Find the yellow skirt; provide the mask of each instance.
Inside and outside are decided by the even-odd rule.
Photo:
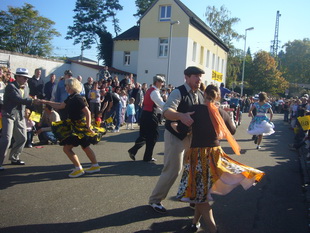
[[[213,200],[211,194],[225,195],[231,191],[240,184],[246,190],[261,180],[265,173],[259,170],[240,163],[232,159],[224,152],[220,146],[216,147],[192,148],[189,153],[188,161],[186,162],[177,195],[177,197],[182,201],[197,203],[207,202]]]
[[[70,121],[72,120],[68,119],[64,121],[53,122],[52,125],[52,130],[55,136],[59,141],[60,146],[61,145],[66,145],[81,146],[84,148],[88,147],[91,144],[96,144],[100,141],[102,137],[106,132],[105,128],[100,127],[92,126],[92,132],[89,131],[86,126],[86,120],[85,118],[80,120],[74,121]]]

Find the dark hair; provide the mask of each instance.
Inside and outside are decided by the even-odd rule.
[[[212,100],[210,101],[214,101],[216,99],[217,95],[218,92],[219,94],[219,88],[213,84],[211,84],[207,86],[205,90],[206,96],[207,94],[207,99]]]
[[[265,92],[260,92],[259,95],[259,101],[261,102],[267,99],[267,93]]]
[[[52,110],[53,109],[51,105],[46,104],[46,108],[50,110],[51,112]]]

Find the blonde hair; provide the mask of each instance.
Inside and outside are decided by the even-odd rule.
[[[80,93],[82,90],[81,82],[80,82],[75,78],[70,78],[65,80],[65,85],[69,87],[72,90],[77,93]]]

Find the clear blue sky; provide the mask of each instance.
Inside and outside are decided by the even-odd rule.
[[[310,18],[310,0],[283,1],[277,0],[264,0],[256,1],[234,0],[236,1],[226,0],[221,1],[215,0],[180,0],[186,5],[199,17],[204,21],[204,15],[207,6],[214,6],[219,9],[223,4],[231,13],[230,17],[237,17],[241,21],[233,27],[238,33],[244,34],[245,28],[254,27],[254,30],[247,32],[247,47],[250,47],[252,54],[260,50],[270,51],[271,40],[274,40],[276,17],[276,13],[279,9],[281,15],[279,23],[279,45],[281,46],[288,42],[296,39],[301,40],[305,38],[310,38],[310,32],[309,28]],[[62,34],[62,36],[54,39],[52,43],[55,48],[53,54],[56,55],[77,56],[81,54],[80,45],[73,46],[73,40],[64,40],[67,32],[67,27],[73,24],[73,10],[75,6],[75,0],[44,0],[1,0],[0,10],[7,10],[7,6],[20,7],[26,2],[35,6],[35,9],[39,11],[41,15],[50,19],[56,23],[54,28]],[[120,21],[120,26],[123,32],[136,24],[138,19],[133,16],[136,11],[135,0],[120,0],[119,2],[124,8],[117,16]],[[96,60],[96,53],[95,49],[84,51],[84,57]],[[243,49],[244,45],[244,40],[234,43],[237,48]]]

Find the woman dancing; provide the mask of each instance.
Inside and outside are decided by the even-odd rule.
[[[216,101],[219,101],[221,97],[218,87],[210,84],[206,89],[205,94],[205,105],[194,105],[192,111],[196,112],[192,115],[194,122],[191,128],[192,138],[191,148],[187,154],[187,159],[177,195],[180,200],[192,203],[195,203],[195,213],[192,223],[190,227],[193,232],[196,232],[200,226],[199,220],[202,216],[209,229],[209,232],[214,233],[218,231],[214,218],[210,202],[213,201],[211,194],[225,195],[241,184],[245,190],[261,180],[264,175],[264,172],[245,165],[231,159],[222,149],[220,145],[219,140],[225,137],[236,154],[240,155],[240,150],[239,146],[231,134],[235,134],[235,126],[230,117],[224,110],[220,109],[216,106]],[[189,129],[180,122],[173,127],[178,131],[185,131]]]
[[[63,146],[63,150],[68,157],[72,162],[76,168],[68,175],[72,178],[78,177],[85,173],[93,173],[101,171],[98,163],[94,151],[90,148],[90,144],[94,144],[98,143],[105,132],[104,128],[93,127],[91,124],[91,114],[87,106],[86,99],[79,94],[82,88],[80,82],[74,78],[70,78],[65,81],[65,88],[69,95],[65,101],[61,103],[54,102],[45,100],[41,100],[42,103],[47,104],[56,109],[66,109],[68,113],[68,119],[65,121],[53,122],[52,129],[55,136],[60,142],[59,144]],[[73,147],[76,147],[80,145],[92,164],[90,168],[84,170],[77,155],[72,151]]]
[[[255,139],[255,143],[257,143],[257,145],[256,149],[260,149],[261,147],[260,145],[262,141],[263,135],[270,135],[274,133],[274,125],[271,121],[273,116],[272,106],[268,103],[266,102],[267,100],[267,95],[265,92],[261,92],[260,94],[259,92],[259,102],[255,102],[249,111],[249,116],[252,117],[252,121],[251,121],[249,126],[247,132],[252,135],[258,135],[256,141]],[[255,108],[257,113],[255,117],[254,116],[252,112]],[[265,115],[269,112],[270,113],[270,117],[269,118]]]

